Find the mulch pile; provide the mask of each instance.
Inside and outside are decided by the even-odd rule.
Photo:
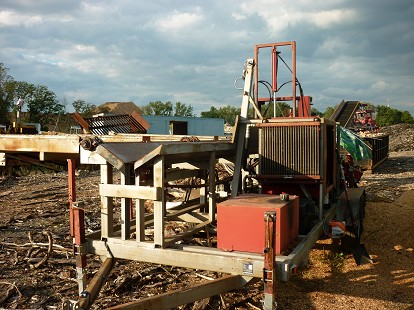
[[[388,126],[380,128],[380,132],[387,133],[390,137],[390,152],[409,151],[414,151],[414,124],[398,124],[396,125]]]

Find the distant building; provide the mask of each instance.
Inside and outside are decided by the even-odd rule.
[[[204,118],[192,117],[170,116],[158,116],[142,115],[142,117],[151,125],[147,131],[148,134],[166,134],[183,135],[206,136],[224,136],[224,120],[217,118]]]
[[[142,115],[142,110],[132,102],[107,102],[97,107],[97,110],[106,111],[103,113],[97,114],[96,116],[123,115],[130,115],[135,111],[151,125],[147,131],[148,134],[166,134],[183,135],[206,136],[225,136],[224,127],[224,120],[216,118],[208,118],[190,117],[174,116]]]

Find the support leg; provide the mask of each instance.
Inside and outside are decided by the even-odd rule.
[[[121,198],[121,238],[122,240],[126,240],[130,239],[131,215],[131,211],[130,208],[131,202],[131,198]],[[124,185],[130,185],[130,164],[125,164],[125,170],[121,172],[121,184]]]
[[[136,220],[136,240],[137,242],[141,242],[145,241],[145,200],[143,199],[136,199],[136,216],[135,214]],[[140,175],[139,172],[135,178],[135,183],[138,187],[139,186],[140,182]]]
[[[264,310],[272,310],[276,309],[276,304],[275,300],[276,292],[276,281],[275,246],[276,220],[276,212],[272,211],[266,212],[264,217],[265,223],[265,241],[264,260],[265,258],[264,267],[264,273],[263,277],[264,285]]]
[[[161,195],[160,200],[155,200],[154,203],[154,243],[156,247],[164,247],[164,223],[165,209],[165,205],[164,182],[165,184],[164,160],[163,156],[161,156],[155,160],[153,170],[154,168],[154,187],[159,187],[163,189]]]
[[[210,154],[209,163],[209,195],[208,199],[209,205],[209,219],[211,223],[215,220],[216,196],[216,179],[215,170],[216,156],[215,152],[211,152]]]
[[[73,238],[74,246],[74,250],[76,257],[76,263],[77,277],[79,292],[79,296],[85,290],[87,282],[86,273],[86,267],[87,263],[85,249],[85,243],[86,239],[85,236],[84,213],[84,209],[78,208],[78,204],[76,201],[75,176],[75,159],[68,159],[68,181],[70,212],[70,231]]]
[[[107,238],[113,235],[113,197],[105,197],[101,196],[101,238]],[[101,178],[101,184],[113,184],[113,167],[108,163],[100,166]]]

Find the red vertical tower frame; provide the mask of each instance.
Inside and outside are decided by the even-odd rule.
[[[254,61],[255,65],[253,69],[254,81],[254,97],[257,105],[260,100],[258,91],[259,77],[259,53],[260,49],[267,48],[272,48],[272,87],[273,93],[277,87],[277,58],[278,60],[277,51],[277,47],[287,46],[291,46],[291,56],[292,60],[291,67],[291,71],[292,91],[291,96],[277,97],[275,101],[285,101],[289,100],[292,101],[292,115],[290,116],[297,117],[296,83],[296,41],[291,41],[289,42],[283,42],[267,44],[261,44],[255,45],[254,50]]]

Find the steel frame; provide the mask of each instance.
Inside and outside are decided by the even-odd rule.
[[[234,145],[229,143],[217,150],[217,144],[204,144],[202,147],[196,143],[190,143],[185,145],[177,144],[166,146],[168,153],[159,148],[132,163],[125,163],[120,184],[113,184],[111,178],[113,167],[106,159],[102,157],[100,193],[102,199],[101,214],[101,225],[102,229],[86,236],[86,253],[113,259],[124,259],[189,268],[208,270],[240,276],[247,278],[263,278],[265,263],[263,254],[258,254],[242,252],[227,252],[214,248],[209,248],[184,244],[185,240],[195,233],[201,230],[207,230],[207,226],[215,220],[215,178],[206,178],[205,183],[205,195],[200,197],[199,201],[191,201],[181,206],[166,210],[166,189],[168,182],[192,175],[203,175],[199,170],[214,171],[214,164],[220,156],[227,157],[234,152]],[[304,236],[292,253],[286,256],[276,256],[274,266],[270,265],[278,279],[287,281],[294,269],[307,259],[309,251],[317,241],[323,230],[323,224],[321,220],[308,235]],[[135,185],[124,184],[128,178],[125,172],[133,164],[136,172],[142,167],[151,165],[154,177],[152,186],[141,186],[138,178]],[[121,221],[121,225],[114,225],[111,203],[111,197],[123,199],[131,199],[135,201],[134,209],[136,217],[132,219],[126,209],[129,204],[122,204]],[[170,237],[163,235],[166,222],[170,220],[177,220],[195,223],[193,228],[181,234]],[[197,168],[193,171],[185,169],[170,171],[169,166],[174,163],[179,164],[184,160]],[[154,214],[148,215],[143,212],[143,201],[148,199],[154,201]],[[201,148],[203,152],[198,152],[197,161],[188,161],[188,149]],[[144,230],[149,226],[154,226],[154,240],[145,240]],[[332,219],[335,210],[333,206],[325,215],[325,220]],[[198,211],[208,206],[208,213]],[[113,153],[109,157],[113,162],[120,163],[113,159]],[[130,237],[135,231],[135,239]],[[101,149],[100,154],[107,154]],[[78,303],[74,302],[72,306]]]
[[[292,101],[292,116],[296,118],[296,103],[297,99],[296,92],[296,41],[290,41],[288,42],[280,42],[268,44],[261,44],[255,45],[254,52],[254,61],[255,65],[253,71],[254,69],[254,93],[255,103],[258,104],[259,98],[258,92],[259,70],[259,50],[266,48],[272,48],[272,89],[274,100],[281,101]],[[283,46],[290,46],[292,53],[292,66],[291,70],[292,76],[292,95],[289,97],[284,97],[276,98],[277,86],[277,48]]]
[[[106,149],[104,145],[113,145],[115,138],[111,137],[94,151],[84,150],[78,146],[76,150],[73,145],[74,141],[79,141],[79,136],[50,137],[32,136],[28,139],[20,139],[18,148],[14,149],[10,147],[16,136],[0,136],[0,151],[7,152],[21,150],[42,153],[47,157],[66,156],[69,160],[68,186],[71,215],[71,234],[74,238],[74,252],[76,256],[80,299],[73,302],[65,301],[66,308],[86,307],[92,303],[103,280],[110,272],[114,259],[126,259],[152,263],[215,271],[242,277],[246,279],[263,278],[264,256],[260,254],[237,252],[225,252],[217,249],[176,243],[184,240],[197,231],[206,230],[206,226],[215,221],[215,178],[205,178],[201,197],[196,201],[190,201],[182,206],[167,210],[165,190],[168,182],[193,175],[207,175],[201,171],[214,171],[214,164],[220,158],[232,158],[235,153],[236,144],[229,142],[162,142],[157,146],[128,162],[124,162]],[[76,187],[74,175],[76,158],[82,158],[81,162],[87,164],[99,164],[101,168],[100,192],[101,196],[101,230],[84,236],[83,211],[81,202],[76,201]],[[287,281],[295,268],[307,260],[308,254],[324,230],[322,220],[305,236],[301,236],[301,241],[288,256],[275,256],[275,273],[278,279]],[[135,185],[128,185],[128,175],[129,167],[136,172],[143,167],[149,167],[153,170],[154,179],[151,186],[140,186],[138,176]],[[99,279],[86,283],[86,254],[97,254],[105,260],[98,274]],[[195,227],[184,234],[168,237],[164,235],[165,222],[169,220],[181,220],[195,223]],[[113,215],[113,197],[124,199],[121,225],[115,225]],[[154,201],[154,216],[143,213],[143,199],[150,199]],[[126,141],[116,143],[122,148],[131,142],[141,148],[147,144],[138,136],[135,143],[130,136]],[[169,169],[172,163],[191,163],[196,169]],[[154,225],[154,241],[145,240],[145,228],[149,225]],[[113,184],[113,172],[115,168],[122,172],[122,184]],[[330,219],[335,215],[334,205],[324,215],[325,221]],[[128,198],[134,202],[135,218],[130,216]],[[61,154],[50,146],[59,138],[59,150],[66,150]],[[239,287],[225,284],[226,290]],[[208,206],[209,213],[198,211]],[[130,238],[132,232],[136,232],[136,238]],[[31,145],[39,145],[33,149]]]
[[[84,149],[79,147],[80,136],[37,136],[23,137],[0,136],[0,152],[38,152],[41,159],[51,155],[68,159],[68,175],[70,210],[70,228],[74,241],[79,290],[79,301],[65,301],[65,309],[89,308],[98,294],[100,287],[109,274],[116,259],[125,259],[181,267],[207,270],[230,274],[230,276],[193,290],[194,297],[199,298],[240,287],[248,283],[254,278],[263,279],[265,284],[265,302],[268,309],[274,309],[276,289],[275,277],[286,282],[298,266],[307,261],[309,252],[323,232],[324,223],[334,217],[336,205],[332,205],[329,209],[324,210],[321,205],[319,221],[306,236],[300,236],[300,241],[290,254],[274,256],[270,250],[265,253],[227,252],[211,247],[187,245],[185,241],[195,233],[203,230],[207,232],[210,224],[214,223],[216,215],[216,185],[214,174],[216,160],[223,158],[235,161],[232,197],[238,194],[243,159],[242,155],[250,122],[260,122],[262,118],[256,102],[250,96],[251,92],[254,60],[246,61],[245,80],[239,125],[233,142],[169,142],[167,138],[163,141],[149,142],[145,135],[138,135],[134,137],[99,137],[100,143],[96,148]],[[101,230],[85,235],[83,211],[81,202],[76,201],[75,162],[79,157],[81,163],[100,165],[101,176],[99,188],[101,199]],[[167,209],[167,188],[172,180],[179,180],[192,175],[202,176],[203,180],[199,199],[187,202],[175,208]],[[86,283],[86,254],[99,255],[104,263],[92,282]],[[194,224],[192,228],[182,233],[171,236],[165,236],[165,226],[169,220],[180,221]],[[166,300],[172,301],[165,295],[143,300],[141,305],[153,306],[158,309],[171,307],[172,304],[162,304]],[[121,212],[120,224],[115,224],[113,198],[121,199]],[[143,169],[151,169],[153,177],[149,184],[142,184],[139,173]],[[152,200],[154,204],[154,214],[145,214],[144,207],[144,200]],[[274,233],[274,223],[269,214],[265,232],[268,237]],[[248,111],[250,103],[257,113],[259,120],[248,120]],[[144,229],[151,226],[154,230],[153,240],[147,240]],[[176,170],[169,168],[174,164],[184,164],[192,164],[192,169],[183,168]],[[114,168],[121,172],[121,184],[114,184]],[[185,303],[190,300],[184,294],[179,303]],[[288,41],[285,45],[291,45],[294,52],[296,46]],[[292,75],[294,81],[296,71],[294,66]],[[135,184],[131,184],[132,175],[135,179]],[[138,309],[138,302],[131,306]],[[295,103],[295,87],[292,98]],[[209,285],[215,288],[210,291]],[[275,245],[269,244],[269,249]]]

